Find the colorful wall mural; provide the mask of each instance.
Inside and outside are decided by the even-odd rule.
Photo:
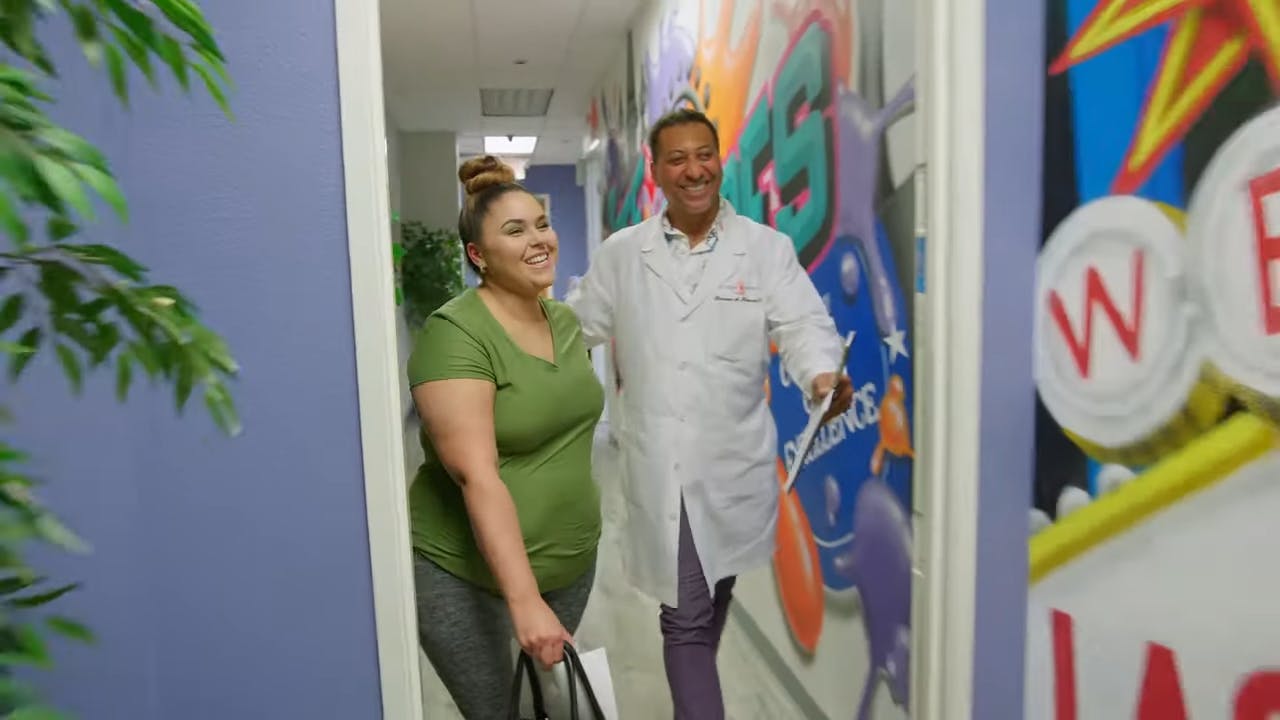
[[[753,591],[752,578],[740,579],[737,597],[767,632],[774,616],[786,637],[774,641],[818,705],[831,717],[885,718],[906,716],[910,638],[913,346],[907,279],[913,277],[915,148],[911,140],[915,89],[911,4],[879,0],[706,0],[658,3],[633,31],[625,59],[600,89],[587,115],[593,138],[603,144],[607,164],[602,219],[605,235],[661,212],[664,202],[651,174],[645,131],[661,115],[680,106],[701,109],[718,125],[724,165],[723,195],[740,213],[787,233],[844,335],[856,331],[847,369],[857,390],[853,408],[821,430],[792,493],[784,495],[779,526],[779,546],[769,586]],[[779,431],[779,469],[791,462],[807,418],[798,391],[774,355],[768,390]]]
[[[1280,549],[1280,535],[1248,531],[1254,513],[1277,510],[1275,421],[1280,415],[1280,302],[1275,299],[1280,238],[1280,0],[1049,0],[1044,182],[1044,238],[1037,269],[1035,364],[1039,401],[1036,474],[1031,488],[1031,581],[1028,624],[1026,718],[1264,718],[1280,712],[1280,626],[1267,620],[1276,575],[1265,570]]]

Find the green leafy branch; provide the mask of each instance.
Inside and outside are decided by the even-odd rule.
[[[180,411],[198,387],[214,423],[230,435],[239,432],[239,422],[227,385],[238,369],[223,340],[200,321],[194,304],[175,287],[150,282],[146,268],[116,247],[78,240],[82,224],[95,221],[98,200],[110,207],[122,222],[128,222],[128,204],[103,154],[88,141],[53,122],[43,109],[54,100],[40,86],[58,73],[37,32],[42,23],[59,15],[68,18],[81,51],[93,66],[104,68],[114,95],[127,107],[132,66],[156,88],[163,68],[188,92],[195,77],[225,113],[230,117],[225,59],[200,9],[190,0],[0,0],[0,41],[13,57],[0,50],[0,232],[9,238],[8,248],[0,247],[0,359],[11,381],[18,382],[34,359],[48,352],[56,359],[73,392],[79,393],[89,372],[112,368],[118,400],[125,401],[138,375],[171,386]],[[87,547],[34,497],[35,481],[25,471],[26,455],[0,438],[0,719],[41,720],[60,717],[9,671],[17,666],[51,667],[44,637],[50,632],[83,641],[93,640],[89,629],[62,615],[35,613],[77,587],[52,585],[27,562],[22,551],[31,542],[47,542],[69,551],[84,551]]]
[[[145,4],[126,0],[94,0],[78,3],[73,0],[0,0],[0,41],[47,76],[57,77],[57,70],[36,33],[39,22],[62,11],[71,19],[76,38],[86,58],[95,65],[105,64],[113,90],[122,102],[128,103],[127,66],[132,63],[155,87],[157,83],[156,63],[166,65],[183,90],[189,91],[193,73],[202,81],[209,94],[225,112],[230,113],[226,91],[230,81],[225,68],[225,59],[199,6],[189,0],[149,0]]]

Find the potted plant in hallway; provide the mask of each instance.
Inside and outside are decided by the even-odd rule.
[[[398,261],[398,286],[407,327],[412,331],[416,330],[434,310],[463,291],[462,252],[461,239],[455,230],[429,227],[417,220],[400,223],[400,242],[394,254]]]
[[[0,234],[0,360],[6,361],[10,382],[19,382],[36,357],[55,359],[73,392],[78,392],[89,372],[113,372],[117,397],[125,402],[137,376],[171,387],[179,411],[197,391],[216,424],[229,435],[238,432],[238,419],[226,384],[237,367],[220,336],[202,324],[191,301],[176,288],[151,282],[145,267],[118,248],[82,238],[82,226],[95,220],[95,195],[125,221],[128,206],[104,155],[80,136],[52,121],[44,111],[54,99],[47,92],[58,72],[41,38],[65,20],[86,59],[100,69],[120,103],[127,106],[132,68],[155,85],[167,73],[186,91],[199,82],[228,115],[226,61],[200,9],[190,0],[5,0],[0,15],[0,39],[9,52],[0,57]],[[54,585],[25,558],[32,542],[45,542],[70,551],[84,551],[86,546],[37,499],[24,454],[0,429],[0,717],[24,720],[58,717],[12,672],[19,667],[48,668],[52,663],[46,642],[50,632],[89,642],[93,635],[86,626],[52,611],[48,604],[76,588],[75,584]],[[5,423],[20,421],[2,408]]]

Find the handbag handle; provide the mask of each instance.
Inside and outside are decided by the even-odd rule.
[[[605,720],[605,715],[575,648],[567,641],[564,646],[564,664],[567,677],[567,689],[569,697],[569,720],[579,720],[577,683],[580,681],[595,720]],[[535,661],[526,653],[522,651],[518,654],[509,703],[509,720],[519,720],[519,706],[524,676],[528,677],[535,720],[550,720],[546,710],[541,686],[535,671]]]
[[[574,647],[570,643],[565,643],[565,654],[566,670],[569,675],[569,687],[571,695],[571,720],[578,720],[577,709],[577,694],[574,681],[575,676],[581,680],[584,692],[596,720],[606,720],[606,717],[592,687],[588,676]]]
[[[535,671],[534,660],[527,654],[522,651],[517,656],[508,707],[508,720],[519,720],[519,708],[524,676],[528,678],[532,700],[534,716],[534,720],[550,720],[546,710],[541,686]]]

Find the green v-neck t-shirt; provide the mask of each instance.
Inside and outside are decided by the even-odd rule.
[[[541,300],[553,334],[554,364],[518,348],[473,288],[467,290],[431,314],[418,333],[407,365],[410,385],[453,379],[476,379],[492,382],[496,388],[493,412],[500,477],[512,495],[533,573],[542,593],[570,585],[593,565],[601,531],[600,494],[590,471],[594,430],[604,407],[604,393],[590,362],[577,317],[567,305],[549,300]],[[447,474],[424,431],[420,439],[426,458],[409,490],[413,549],[455,576],[497,593],[496,581],[479,551],[459,485]]]

